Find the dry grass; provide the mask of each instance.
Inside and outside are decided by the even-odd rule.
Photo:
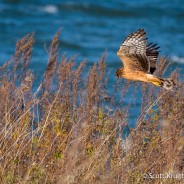
[[[0,182],[4,184],[22,183],[39,184],[49,184],[56,183],[60,184],[91,183],[103,184],[110,183],[114,184],[127,183],[156,183],[183,183],[183,180],[172,178],[166,179],[152,178],[144,178],[142,174],[147,173],[158,174],[171,173],[176,174],[184,172],[184,148],[183,144],[184,116],[184,84],[182,82],[176,92],[167,92],[150,85],[142,84],[142,95],[140,115],[137,119],[136,128],[129,127],[127,117],[133,101],[135,104],[135,96],[139,87],[140,83],[134,83],[134,88],[130,81],[123,85],[118,81],[112,88],[111,92],[107,91],[106,86],[108,82],[108,77],[105,61],[105,55],[86,72],[86,62],[81,62],[78,66],[75,62],[75,57],[69,60],[63,55],[59,62],[58,54],[59,38],[60,31],[56,33],[48,51],[48,63],[41,83],[34,94],[32,88],[34,80],[34,76],[32,72],[29,68],[32,48],[34,41],[34,35],[30,34],[26,36],[21,40],[17,42],[15,55],[13,59],[0,68],[1,72],[0,85],[0,160]],[[168,65],[167,59],[162,58],[160,64],[159,76],[164,73]],[[130,134],[126,139],[122,139],[122,132],[124,128],[130,128]],[[132,95],[130,98],[131,103],[127,105],[124,102],[130,87]],[[178,83],[177,72],[171,74]],[[119,100],[121,105],[117,106],[115,101]]]

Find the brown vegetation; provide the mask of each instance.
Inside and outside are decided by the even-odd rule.
[[[175,92],[171,92],[160,89],[151,85],[142,84],[142,104],[140,109],[141,113],[136,122],[136,128],[130,128],[127,120],[130,104],[124,106],[124,100],[127,94],[129,87],[133,88],[131,100],[135,102],[135,97],[138,87],[141,83],[134,83],[134,87],[128,82],[121,86],[119,80],[113,87],[112,92],[107,91],[108,76],[105,61],[105,55],[86,72],[86,62],[75,63],[75,58],[67,59],[63,56],[59,61],[58,55],[59,31],[55,36],[48,51],[48,63],[41,83],[35,93],[32,89],[34,80],[34,76],[32,72],[29,68],[34,40],[34,35],[30,34],[26,36],[21,40],[17,42],[15,55],[12,60],[0,68],[0,103],[0,176],[0,182],[4,184],[22,183],[39,184],[50,184],[54,183],[63,184],[73,184],[77,183],[84,184],[92,183],[97,184],[156,183],[183,183],[184,179],[168,178],[170,179],[158,178],[144,178],[144,172],[150,175],[172,173],[174,175],[184,172],[184,147],[183,143],[184,117],[184,85],[182,82]],[[162,75],[167,67],[167,59],[162,58],[159,64],[160,65],[158,74]],[[130,134],[126,139],[122,139],[122,132],[124,127],[130,129]],[[122,106],[116,106],[115,101],[117,91],[122,93],[117,97],[122,100]],[[175,81],[178,81],[177,71],[171,74]]]

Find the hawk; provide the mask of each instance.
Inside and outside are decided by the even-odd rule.
[[[153,74],[156,69],[156,65],[158,58],[159,52],[159,48],[161,48],[156,45],[158,44],[152,44],[154,43],[147,44],[146,31],[145,33],[144,29],[139,29],[138,31],[134,32],[127,36],[127,38],[125,39],[117,53],[117,54],[120,58],[124,66],[124,67],[117,69],[116,74],[117,78],[124,78],[130,80],[139,81],[144,82],[151,83],[157,86],[161,86],[168,90],[172,90],[174,85],[173,80],[169,78],[167,79],[160,78],[153,75]]]

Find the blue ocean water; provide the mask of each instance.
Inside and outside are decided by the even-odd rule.
[[[108,67],[113,72],[122,65],[116,53],[125,37],[130,33],[140,28],[144,28],[150,41],[156,42],[161,48],[161,55],[170,57],[175,68],[177,67],[181,73],[183,73],[184,63],[184,54],[183,50],[184,36],[184,4],[183,0],[175,0],[171,1],[165,0],[133,0],[129,1],[121,0],[67,0],[64,1],[56,0],[1,0],[0,2],[0,65],[11,59],[11,56],[14,54],[16,42],[28,33],[34,32],[36,41],[33,52],[32,62],[31,66],[39,79],[39,74],[43,73],[47,63],[47,53],[43,46],[50,43],[54,35],[59,28],[62,28],[61,41],[61,52],[66,52],[67,57],[78,55],[77,60],[80,61],[87,59],[87,65],[92,65],[99,60],[103,52],[107,49],[107,55],[106,60]],[[114,75],[110,76],[109,89],[116,79]],[[134,110],[132,113],[132,117],[135,115]],[[140,103],[137,103],[137,109]]]

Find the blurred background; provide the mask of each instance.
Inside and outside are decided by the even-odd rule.
[[[116,69],[122,65],[116,53],[120,45],[127,35],[141,28],[145,29],[150,42],[156,42],[161,48],[161,56],[167,56],[172,59],[173,69],[178,68],[179,72],[183,73],[184,63],[184,54],[183,50],[184,36],[184,4],[183,0],[174,0],[170,1],[166,0],[133,0],[129,1],[121,0],[67,0],[63,1],[59,0],[0,0],[0,65],[10,60],[14,53],[16,42],[28,33],[35,32],[35,43],[33,51],[32,63],[31,67],[36,74],[37,78],[42,77],[48,58],[44,45],[48,46],[57,30],[62,27],[61,40],[61,53],[66,52],[66,56],[70,57],[77,54],[77,63],[87,59],[87,65],[90,66],[99,60],[103,52],[107,49],[107,54],[106,61],[108,68],[112,70],[112,75],[108,84],[110,89],[116,79],[114,73]],[[135,115],[133,110],[132,115]]]

